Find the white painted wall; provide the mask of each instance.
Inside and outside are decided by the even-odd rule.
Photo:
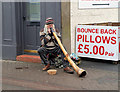
[[[2,77],[2,59],[1,61],[2,57],[2,2],[0,0],[0,92],[2,91],[2,79],[1,81]]]
[[[118,35],[118,58],[120,61],[120,57],[119,48],[120,50],[119,46],[120,38],[119,39],[120,35],[120,31],[119,33],[120,29],[119,28]]]
[[[96,23],[111,22],[118,22],[118,10],[117,8],[109,9],[111,8],[107,9],[79,9],[79,5],[78,1],[80,0],[75,1],[77,2],[71,2],[70,6],[71,10],[70,8],[71,23],[71,52],[75,52],[75,28],[77,24],[83,24]]]

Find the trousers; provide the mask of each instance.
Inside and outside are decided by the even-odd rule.
[[[56,47],[53,49],[46,49],[46,47],[41,47],[38,49],[38,53],[45,66],[48,64],[52,64],[50,63],[54,60],[52,60],[53,58],[48,59],[47,55],[51,53],[55,55],[61,55],[61,57],[64,68],[69,66],[69,64],[68,60],[65,59],[65,56],[60,47]]]

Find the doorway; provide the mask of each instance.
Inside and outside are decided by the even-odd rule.
[[[22,5],[23,25],[23,46],[24,50],[36,50],[38,49],[40,45],[40,41],[39,34],[40,30],[44,28],[45,21],[47,17],[52,17],[54,19],[56,28],[58,28],[60,31],[61,33],[61,3],[59,2],[23,2]]]

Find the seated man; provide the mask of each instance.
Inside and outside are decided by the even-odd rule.
[[[48,18],[47,17],[46,22],[44,29],[41,30],[40,33],[41,46],[40,47],[38,50],[38,52],[40,56],[40,57],[44,63],[45,67],[44,66],[43,71],[48,70],[51,64],[51,61],[53,60],[49,59],[48,59],[47,55],[49,55],[51,53],[55,55],[61,54],[62,62],[63,60],[64,71],[68,73],[73,74],[74,72],[71,68],[70,70],[69,63],[66,59],[65,61],[65,57],[57,42],[52,33],[50,29],[51,28],[55,31],[58,37],[61,38],[60,32],[56,29],[55,28],[54,22],[52,18]]]

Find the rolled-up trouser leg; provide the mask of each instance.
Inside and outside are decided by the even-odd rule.
[[[69,64],[68,60],[65,60],[65,56],[63,52],[60,47],[57,47],[56,50],[56,54],[61,54],[61,56],[64,68],[69,66]]]
[[[63,63],[64,68],[69,66],[69,64],[68,60],[65,60],[65,56],[63,52],[61,52],[61,56]]]
[[[45,65],[49,64],[49,62],[47,58],[47,51],[45,47],[40,47],[38,50],[38,52],[40,56],[40,57]]]

